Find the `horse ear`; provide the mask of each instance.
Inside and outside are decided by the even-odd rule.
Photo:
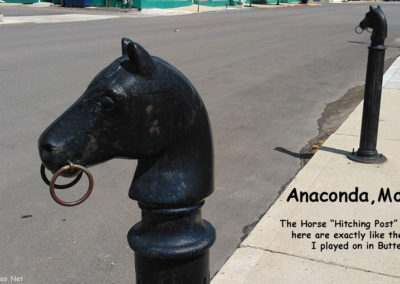
[[[142,46],[135,42],[130,42],[127,46],[127,54],[132,65],[136,66],[136,72],[143,76],[150,76],[153,72],[155,70],[156,66],[151,56],[150,55]]]
[[[122,38],[121,42],[122,50],[122,55],[127,55],[127,48],[128,44],[133,42],[133,41],[127,38]]]
[[[369,9],[370,7],[370,12],[372,12],[374,10],[371,4],[370,6]]]

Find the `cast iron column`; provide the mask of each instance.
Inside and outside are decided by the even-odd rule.
[[[93,178],[90,178],[90,186],[84,197],[75,202],[64,202],[55,195],[54,188],[69,187],[78,181],[63,186],[53,185],[58,175],[73,176],[81,169],[91,177],[86,168],[115,158],[137,159],[138,163],[129,192],[129,197],[137,201],[142,212],[142,220],[131,228],[128,234],[128,241],[135,254],[136,282],[140,284],[206,284],[210,282],[209,263],[209,250],[215,239],[215,230],[212,225],[201,217],[201,209],[205,199],[214,191],[214,161],[211,128],[206,108],[195,88],[185,76],[173,66],[160,58],[150,55],[141,45],[126,38],[122,38],[122,55],[101,71],[93,80],[80,98],[43,132],[39,140],[39,151],[42,162],[43,178],[45,167],[55,173],[50,184],[50,191],[54,199],[61,205],[72,206],[83,202],[89,195],[93,187]]]
[[[365,19],[359,23],[359,27],[363,30],[370,28],[374,29],[371,36],[371,46],[369,46],[367,69],[364,98],[363,113],[360,140],[360,145],[358,151],[348,154],[347,157],[354,161],[364,163],[383,163],[387,158],[383,155],[378,153],[376,149],[381,98],[383,74],[384,66],[385,48],[384,41],[387,35],[387,25],[385,17],[380,7],[374,8],[370,5],[370,10],[366,15]]]

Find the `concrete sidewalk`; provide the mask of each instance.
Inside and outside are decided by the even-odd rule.
[[[346,158],[346,154],[354,148],[358,150],[363,104],[359,105],[345,122],[324,144],[304,168],[298,173],[279,198],[213,279],[212,284],[267,283],[400,283],[400,203],[400,126],[398,122],[400,105],[400,59],[399,57],[385,74],[384,78],[377,149],[389,159],[383,164],[373,165],[356,163]],[[358,201],[298,202],[292,198],[286,201],[295,188],[298,194],[302,191],[313,195],[310,199],[323,192],[331,193],[331,201],[338,191],[354,193],[348,197],[353,199],[358,191]],[[391,193],[392,203],[388,198],[379,200],[380,191]],[[368,202],[361,202],[360,198],[364,200],[368,195]]]
[[[192,14],[207,12],[215,12],[236,11],[236,12],[261,8],[283,8],[299,6],[317,6],[321,4],[309,3],[311,4],[284,3],[277,5],[253,4],[251,8],[248,4],[244,6],[239,5],[235,6],[222,6],[214,7],[202,5],[193,5],[167,9],[158,9],[156,8],[139,10],[135,8],[130,9],[126,9],[111,7],[106,8],[104,7],[69,8],[63,7],[46,2],[40,2],[32,4],[10,3],[0,3],[0,8],[15,7],[22,9],[34,10],[38,14],[32,15],[9,16],[6,10],[0,19],[0,25],[29,24],[56,23],[79,22],[85,21],[102,20],[118,18],[156,17],[157,16],[172,16]],[[44,12],[44,14],[40,14],[40,11]]]
[[[119,16],[107,15],[101,15],[79,14],[64,14],[60,15],[49,15],[27,16],[5,17],[4,18],[0,25],[21,24],[33,23],[37,24],[44,23],[56,23],[75,22],[101,20],[116,18]]]
[[[70,8],[54,7],[45,11],[62,12],[64,14],[53,14],[14,16],[10,16],[5,13],[0,20],[0,25],[29,24],[56,23],[78,22],[98,20],[102,20],[120,18],[154,17],[157,16],[172,16],[192,14],[197,13],[198,6],[196,5],[181,7],[170,9],[142,9],[140,12],[136,9],[124,10],[109,9],[90,7],[80,10]],[[243,8],[239,7],[231,7],[226,9],[225,7],[217,7],[199,6],[199,12],[239,11],[243,10],[256,9],[247,7]],[[32,7],[26,9],[40,9]],[[3,4],[0,4],[1,8]],[[22,10],[25,7],[21,7]]]

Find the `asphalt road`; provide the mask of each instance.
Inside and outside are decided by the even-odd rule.
[[[215,193],[206,200],[202,216],[214,224],[217,231],[217,240],[211,251],[212,275],[218,270],[235,249],[245,233],[273,203],[283,186],[294,177],[300,166],[299,157],[285,153],[297,153],[314,137],[318,135],[318,121],[327,104],[337,101],[351,88],[364,83],[369,33],[355,34],[354,28],[368,10],[368,4],[332,4],[314,7],[297,7],[277,9],[260,9],[236,12],[205,13],[181,16],[144,18],[124,18],[90,22],[4,26],[0,26],[0,155],[2,163],[0,173],[0,277],[22,276],[25,283],[132,283],[134,275],[133,253],[128,247],[126,235],[131,226],[140,220],[140,213],[135,202],[128,198],[127,193],[136,165],[135,161],[114,160],[92,168],[96,184],[92,196],[82,205],[72,208],[63,208],[53,202],[39,175],[40,162],[36,143],[41,132],[72,103],[77,99],[97,73],[121,53],[120,40],[123,35],[139,42],[151,53],[168,61],[180,69],[193,83],[203,98],[208,110],[213,129],[215,152]],[[400,4],[382,3],[389,27],[386,58],[400,55]],[[67,191],[63,196],[73,198]],[[287,152],[276,151],[277,146]]]

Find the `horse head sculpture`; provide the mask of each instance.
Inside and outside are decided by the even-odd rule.
[[[96,76],[81,97],[43,132],[39,139],[39,148],[40,156],[45,167],[53,172],[70,162],[86,166],[95,165],[116,157],[132,159],[138,159],[138,164],[129,193],[130,198],[146,203],[159,204],[188,204],[200,201],[213,192],[213,154],[211,132],[207,112],[200,97],[194,87],[184,75],[162,59],[152,56],[140,45],[128,39],[122,38],[122,56],[118,58]],[[71,175],[70,171],[63,175]]]
[[[385,38],[386,40],[387,34],[387,25],[386,18],[380,6],[378,4],[377,8],[372,8],[374,7],[370,6],[369,12],[367,12],[364,19],[360,22],[359,27],[363,30],[364,30],[368,28],[374,29],[371,36],[372,46],[381,45],[383,45]]]

